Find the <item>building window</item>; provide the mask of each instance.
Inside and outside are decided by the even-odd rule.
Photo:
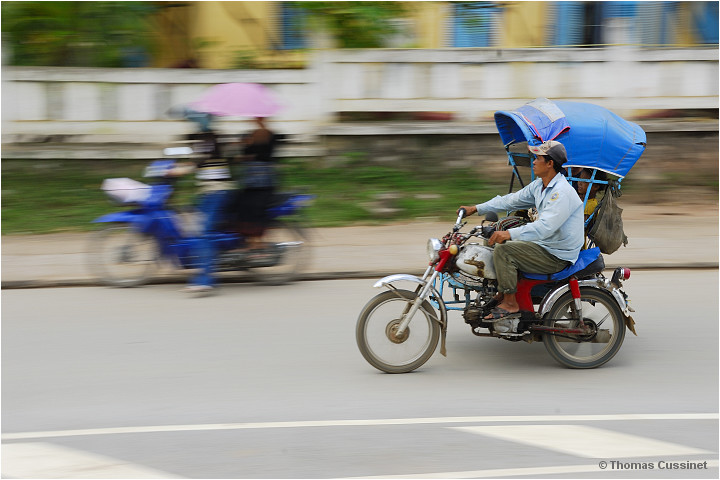
[[[718,2],[639,1],[557,1],[552,4],[552,32],[548,40],[552,46],[598,46],[617,43],[650,46],[675,44],[681,32],[681,8],[691,9],[692,28],[698,43],[713,44],[718,43]]]
[[[553,3],[554,27],[550,40],[551,44],[557,46],[590,46],[602,44],[602,2],[564,1]]]
[[[452,47],[488,47],[496,44],[498,25],[501,15],[501,5],[493,2],[452,2]]]
[[[623,26],[624,32],[620,37],[623,43],[649,46],[660,45],[670,45],[676,42],[678,31],[678,12],[679,2],[668,1],[664,2],[656,1],[619,1],[615,2],[608,2],[603,4],[603,18],[606,26],[613,22]],[[606,38],[606,43],[616,43],[617,39],[613,38]]]
[[[585,23],[585,16],[584,7],[583,2],[569,1],[567,2],[557,2],[555,5],[555,22],[551,44],[559,46],[575,46],[583,43],[583,31]]]
[[[307,47],[305,35],[305,12],[300,8],[293,5],[293,2],[281,2],[280,26],[281,38],[281,49],[302,49]]]

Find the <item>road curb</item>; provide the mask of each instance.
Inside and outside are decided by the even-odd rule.
[[[87,278],[79,279],[25,280],[17,280],[1,281],[0,290],[22,289],[56,288],[71,287],[95,287],[106,286],[95,280]],[[298,281],[313,281],[359,279],[377,279],[390,275],[400,273],[422,276],[424,271],[358,271],[336,272],[316,272],[304,274]],[[697,262],[689,265],[667,264],[649,264],[639,265],[627,264],[622,266],[638,271],[657,270],[710,270],[719,268],[719,264],[711,262]],[[184,284],[188,277],[184,275],[177,274],[154,278],[146,284],[150,285],[177,284]],[[221,283],[255,283],[250,277],[240,276],[225,276],[221,279]],[[606,265],[605,272],[610,272],[619,265]]]

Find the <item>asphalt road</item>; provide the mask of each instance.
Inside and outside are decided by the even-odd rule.
[[[354,325],[361,307],[376,293],[371,280],[320,281],[270,288],[247,284],[224,285],[219,296],[187,299],[171,284],[132,289],[80,288],[5,290],[2,296],[2,478],[327,478],[404,475],[437,478],[474,478],[520,476],[563,478],[718,478],[718,270],[634,272],[627,284],[639,336],[628,335],[619,354],[608,365],[588,372],[563,369],[550,358],[541,343],[527,344],[473,336],[458,313],[450,314],[447,358],[438,353],[420,370],[406,375],[384,375],[366,364],[355,346]]]

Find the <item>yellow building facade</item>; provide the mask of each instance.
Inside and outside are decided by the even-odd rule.
[[[300,66],[306,57],[302,51],[282,48],[283,35],[281,19],[283,4],[288,2],[238,1],[201,1],[169,4],[165,2],[158,2],[159,10],[157,17],[159,49],[154,56],[153,67],[174,67],[183,66],[215,69],[238,68],[245,66]],[[412,40],[396,46],[403,48],[447,48],[452,11],[451,2],[402,2],[408,6],[408,17],[403,20],[407,34]],[[522,2],[510,4],[504,8],[499,36],[503,48],[543,46],[545,42],[542,27],[546,13],[545,2]],[[332,42],[326,39],[320,31],[304,31],[313,43],[309,47],[317,48],[332,47]]]
[[[614,3],[618,5],[612,14],[622,18],[632,17],[635,24],[627,28],[626,42],[639,44],[692,45],[698,41],[693,24],[701,14],[698,5],[712,2],[609,2],[600,6],[601,2],[401,2],[408,7],[406,17],[396,19],[402,34],[389,39],[387,46],[397,48],[424,48],[431,49],[459,47],[524,48],[608,43],[609,34],[597,32],[588,35],[588,29],[576,22],[600,23],[593,9],[608,9],[607,4]],[[294,34],[303,39],[301,46],[288,44],[288,15],[293,12],[293,2],[261,1],[200,1],[178,3],[158,2],[157,25],[159,50],[154,54],[153,67],[172,67],[183,66],[216,69],[239,68],[283,68],[303,66],[308,48],[334,48],[333,40],[317,25],[308,22]],[[666,23],[662,38],[654,34],[658,27],[647,21],[649,13]],[[638,26],[643,21],[645,34],[633,39]],[[463,14],[472,28],[462,33]],[[673,10],[668,12],[664,4],[673,4]]]

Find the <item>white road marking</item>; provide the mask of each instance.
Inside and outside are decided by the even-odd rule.
[[[256,429],[293,428],[328,427],[369,426],[471,423],[493,423],[572,422],[659,420],[718,420],[718,413],[690,413],[688,414],[620,414],[598,415],[557,415],[535,416],[483,416],[386,419],[307,421],[244,423],[177,425],[122,427],[116,427],[89,429],[5,433],[1,435],[2,440],[36,439],[62,437],[100,435],[174,432],[193,431],[239,430]]]
[[[711,454],[712,452],[682,445],[603,429],[579,425],[507,425],[503,426],[484,426],[448,427],[452,429],[495,438],[586,458],[613,459],[636,457],[691,455]]]
[[[39,442],[35,443],[13,443],[3,445],[1,463],[3,478],[123,478],[128,479],[141,478],[183,478],[168,473],[116,459],[60,446]]]
[[[605,473],[607,476],[611,470],[602,470],[598,464],[590,464],[586,465],[579,465],[536,467],[479,470],[467,471],[427,473],[421,474],[397,475],[369,476],[363,477],[349,477],[359,479],[453,479],[476,478],[495,478],[519,476],[526,476],[555,475],[579,473]],[[708,468],[717,468],[719,463],[716,459],[702,460],[693,460],[700,463],[707,461]]]

